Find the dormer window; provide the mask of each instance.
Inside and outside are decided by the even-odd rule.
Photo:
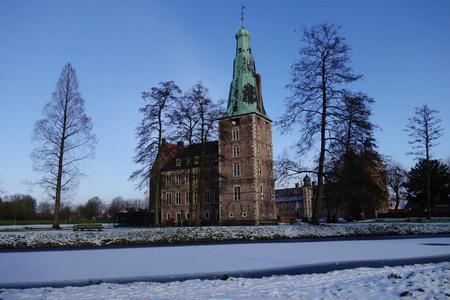
[[[194,164],[199,164],[199,156],[195,156],[194,160]]]
[[[176,166],[178,167],[182,166],[181,165],[182,160],[179,158],[177,158],[176,161]]]

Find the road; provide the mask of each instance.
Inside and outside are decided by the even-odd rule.
[[[371,239],[353,239],[297,240],[246,243],[226,243],[179,245],[166,245],[139,247],[92,248],[84,249],[24,251],[0,251],[0,288],[15,288],[76,285],[85,285],[90,282],[111,282],[122,283],[136,281],[157,281],[161,282],[192,279],[206,279],[219,278],[225,274],[232,276],[258,277],[285,274],[299,274],[325,272],[330,270],[360,267],[375,267],[450,261],[450,235],[431,235],[409,238],[390,237]]]

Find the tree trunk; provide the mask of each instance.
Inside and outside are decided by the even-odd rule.
[[[399,204],[400,198],[400,197],[398,189],[394,192],[396,193],[396,203],[394,211],[396,214],[398,211]]]
[[[324,166],[326,146],[326,123],[327,103],[327,99],[325,81],[326,83],[325,76],[325,70],[323,66],[322,73],[322,81],[323,85],[322,90],[322,104],[321,127],[321,141],[319,162],[318,175],[318,182],[316,199],[313,211],[312,219],[310,224],[316,225],[320,225],[320,212],[321,202],[323,191]]]
[[[190,157],[189,160],[189,191],[188,195],[189,199],[189,226],[193,226],[194,222],[193,215],[193,179],[192,160],[194,158]]]
[[[155,194],[155,226],[157,227],[161,226],[160,217],[160,169],[160,161],[159,150],[157,155],[156,162],[157,160],[156,171],[156,175]]]
[[[55,202],[54,219],[52,229],[61,229],[60,224],[60,209],[61,203],[62,181],[63,172],[64,156],[64,152],[66,135],[66,131],[67,115],[68,105],[69,79],[67,80],[66,97],[64,107],[63,126],[61,136],[61,142],[59,152],[58,168],[57,181],[56,187]]]

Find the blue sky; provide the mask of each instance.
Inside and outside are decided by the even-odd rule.
[[[352,48],[352,58],[354,71],[364,75],[364,80],[350,88],[363,91],[375,99],[373,121],[383,129],[376,133],[380,153],[391,156],[408,168],[414,165],[414,157],[405,155],[411,149],[404,129],[415,108],[425,104],[440,111],[444,135],[433,151],[436,159],[450,158],[450,75],[450,1],[442,0],[316,1],[235,1],[231,0],[199,1],[51,1],[16,1],[0,0],[0,180],[4,195],[27,192],[40,201],[46,198],[41,189],[35,188],[31,191],[22,181],[38,179],[39,174],[32,172],[31,152],[34,146],[30,140],[34,123],[41,118],[42,108],[50,98],[63,66],[69,62],[76,68],[81,95],[86,100],[86,112],[93,120],[95,133],[99,139],[95,160],[90,161],[85,171],[90,175],[82,178],[78,193],[70,202],[80,204],[97,195],[106,203],[118,196],[126,198],[142,198],[144,193],[134,190],[134,183],[126,180],[137,167],[131,162],[136,144],[134,130],[141,119],[138,109],[144,104],[140,94],[162,81],[174,80],[184,91],[201,79],[209,89],[213,99],[227,99],[235,51],[235,34],[241,25],[240,14],[241,2],[245,5],[245,26],[252,34],[252,46],[257,70],[262,76],[263,97],[266,110],[274,121],[284,113],[283,101],[290,93],[283,87],[290,81],[290,67],[298,58],[300,28],[324,22],[333,22],[342,26],[341,33]],[[274,128],[274,152],[276,156],[292,144],[295,136],[282,136]]]

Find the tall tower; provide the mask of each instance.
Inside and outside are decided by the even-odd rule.
[[[220,217],[222,225],[257,225],[269,221],[276,221],[276,214],[273,167],[272,122],[264,109],[261,91],[261,76],[256,74],[255,63],[252,53],[250,38],[252,34],[243,27],[235,35],[237,41],[233,77],[230,88],[227,110],[219,120],[219,150],[220,194]]]

